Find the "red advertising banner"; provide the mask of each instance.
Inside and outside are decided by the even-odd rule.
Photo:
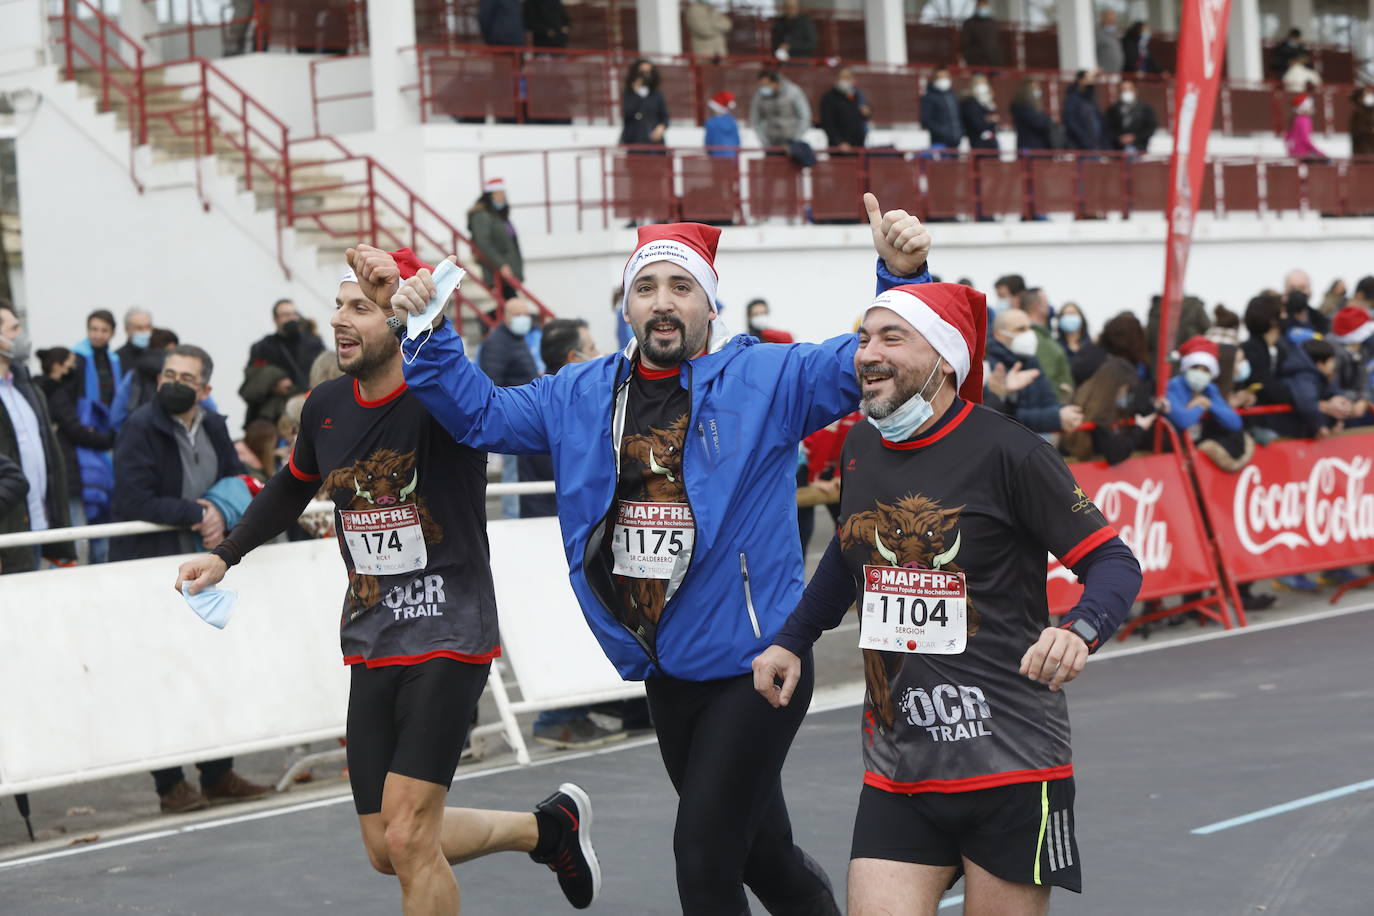
[[[1212,129],[1228,28],[1230,0],[1183,0],[1177,52],[1176,110],[1172,134],[1176,141],[1170,163],[1170,182],[1167,206],[1168,225],[1164,289],[1159,336],[1160,352],[1157,376],[1160,396],[1170,375],[1165,364],[1174,338],[1174,319],[1181,302],[1195,216],[1200,202],[1208,136]]]
[[[1070,468],[1086,496],[1091,498],[1140,562],[1143,578],[1140,600],[1218,588],[1217,574],[1193,490],[1184,472],[1179,456],[1172,453],[1130,459],[1112,467],[1103,462],[1070,464]],[[1070,610],[1083,591],[1076,578],[1051,556],[1047,584],[1050,613],[1058,615]]]
[[[1240,582],[1374,562],[1374,493],[1365,490],[1374,462],[1374,434],[1364,433],[1319,440],[1284,440],[1256,450],[1254,459],[1238,473],[1223,472],[1200,454],[1193,459],[1204,505],[1230,576]]]

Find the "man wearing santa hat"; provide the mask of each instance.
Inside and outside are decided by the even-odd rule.
[[[814,642],[858,602],[867,687],[862,725],[865,772],[852,843],[848,913],[935,913],[942,893],[964,873],[968,913],[1044,914],[1052,885],[1081,890],[1081,867],[1074,837],[1074,790],[1069,723],[1062,685],[1080,674],[1089,655],[1124,621],[1141,584],[1140,566],[1049,444],[1026,427],[980,404],[987,312],[984,294],[957,284],[900,286],[877,297],[863,320],[853,368],[862,386],[861,410],[869,420],[852,428],[842,452],[843,483],[837,533],[799,604],[768,650],[753,662],[756,689],[774,706],[784,708],[807,699],[796,691]],[[1085,583],[1084,595],[1058,626],[1049,624],[1045,585],[1049,552]]]
[[[521,851],[555,870],[561,890],[575,908],[589,907],[599,892],[600,871],[590,838],[591,807],[584,790],[567,782],[530,812],[447,808],[445,802],[492,659],[501,654],[485,527],[485,455],[458,442],[435,421],[405,384],[397,323],[391,310],[366,297],[351,270],[340,282],[332,326],[342,376],[315,387],[305,405],[290,461],[249,505],[238,525],[213,552],[183,563],[175,587],[189,582],[192,595],[216,584],[248,553],[292,525],[320,489],[336,503],[335,524],[349,576],[339,634],[346,664],[351,667],[346,750],[355,805],[369,860],[378,871],[400,879],[404,913],[458,914],[460,892],[450,865],[500,851]],[[423,266],[407,248],[390,255],[394,269],[408,277]]]
[[[839,913],[827,876],[794,842],[780,779],[781,766],[804,715],[813,682],[811,659],[804,659],[799,703],[774,711],[753,690],[749,662],[770,643],[803,589],[803,565],[796,530],[795,477],[797,445],[806,435],[853,411],[860,394],[852,369],[858,339],[851,332],[820,344],[760,344],[753,336],[728,334],[715,313],[718,277],[713,263],[720,231],[698,223],[641,227],[637,246],[624,268],[624,312],[636,336],[622,353],[574,366],[525,386],[497,389],[464,358],[461,338],[445,324],[416,352],[407,344],[406,378],[412,390],[453,436],[474,447],[510,453],[552,453],[570,580],[591,630],[624,679],[643,680],[666,769],[680,797],[674,836],[679,897],[684,914],[747,914],[746,884],[772,915],[819,916]],[[924,266],[931,239],[919,220],[898,209],[882,215],[875,197],[866,195],[881,288],[930,279]],[[388,259],[363,248],[353,263],[378,296],[393,288]],[[391,300],[397,308],[419,314],[435,288],[424,272],[403,284]]]

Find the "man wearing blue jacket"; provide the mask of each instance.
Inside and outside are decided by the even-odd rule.
[[[795,708],[775,711],[752,690],[751,660],[769,645],[803,590],[803,564],[795,529],[795,453],[801,438],[856,409],[859,393],[852,366],[858,338],[849,333],[820,344],[765,345],[746,335],[729,336],[716,318],[715,228],[694,224],[641,227],[638,246],[626,266],[624,312],[636,335],[624,352],[573,366],[520,387],[496,388],[464,358],[461,338],[444,322],[420,348],[407,347],[406,382],[449,433],[470,446],[509,453],[551,452],[571,583],[592,631],[625,680],[644,680],[665,766],[680,796],[674,839],[680,902],[685,914],[747,914],[746,884],[772,914],[838,914],[833,893],[821,869],[795,845],[780,782],[780,769],[809,702],[813,676],[809,656]],[[879,289],[930,279],[924,266],[931,239],[917,219],[900,210],[881,215],[876,198],[865,195],[878,261]],[[395,274],[384,252],[360,247],[349,260],[374,300],[395,288]],[[395,310],[420,314],[435,288],[426,270],[388,299]]]

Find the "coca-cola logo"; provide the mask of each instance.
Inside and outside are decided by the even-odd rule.
[[[1364,482],[1374,464],[1370,458],[1361,456],[1349,460],[1337,457],[1326,457],[1315,462],[1306,480],[1264,484],[1260,467],[1252,463],[1239,474],[1233,502],[1233,519],[1240,544],[1252,555],[1261,555],[1276,547],[1292,549],[1374,539],[1374,494],[1364,493]]]
[[[1167,569],[1173,556],[1168,523],[1156,517],[1156,511],[1165,489],[1164,483],[1158,479],[1147,478],[1137,485],[1129,482],[1115,481],[1104,483],[1095,494],[1094,501],[1103,515],[1116,529],[1119,537],[1137,557],[1143,573],[1158,572]],[[1047,578],[1073,580],[1073,573],[1053,560]]]

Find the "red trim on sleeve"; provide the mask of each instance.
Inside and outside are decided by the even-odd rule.
[[[299,480],[303,482],[317,482],[321,480],[321,475],[317,474],[311,475],[301,470],[296,464],[294,460],[294,448],[288,462],[288,466],[291,473]]]
[[[360,655],[347,656],[342,660],[346,667],[364,663],[368,669],[386,666],[404,666],[417,665],[435,658],[447,658],[470,664],[485,664],[502,655],[500,645],[488,652],[480,655],[471,655],[448,650],[437,650],[419,655],[407,656],[395,656],[367,659]]]
[[[1110,540],[1118,536],[1117,530],[1111,526],[1107,526],[1096,531],[1086,537],[1060,558],[1061,564],[1067,569],[1071,569],[1076,563],[1093,550]]]
[[[957,415],[938,431],[930,436],[916,439],[909,442],[893,443],[882,438],[882,444],[889,449],[902,450],[910,450],[924,448],[939,441],[950,433],[963,422],[972,411],[975,405],[972,401],[967,401],[964,407]]]
[[[672,377],[677,377],[680,373],[680,366],[671,369],[659,370],[650,369],[644,366],[642,362],[636,364],[636,370],[639,376],[647,380],[660,380]]]
[[[398,388],[378,400],[372,401],[368,401],[362,396],[359,382],[355,378],[353,387],[355,399],[358,404],[365,408],[375,408],[386,404],[402,395],[407,389],[407,384],[403,380]]]
[[[870,771],[865,771],[864,784],[887,792],[900,794],[935,793],[957,793],[1031,782],[1055,780],[1073,776],[1072,763],[1045,769],[1010,771],[980,776],[948,780],[924,780],[916,782],[896,782]]]

